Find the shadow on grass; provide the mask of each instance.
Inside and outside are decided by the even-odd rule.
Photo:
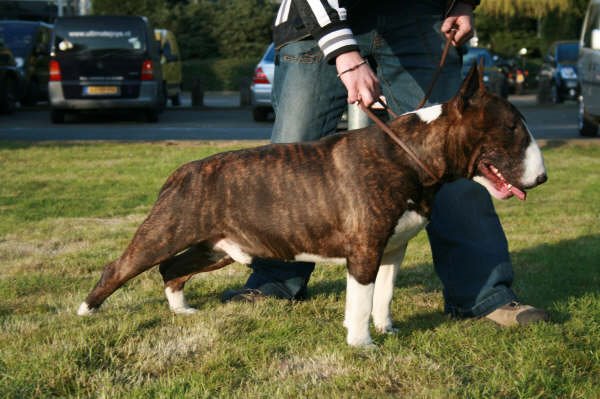
[[[545,244],[512,253],[515,275],[513,288],[522,302],[550,310],[553,322],[564,323],[570,316],[557,310],[555,304],[590,293],[600,293],[600,270],[598,266],[600,258],[600,235],[588,235],[572,240],[566,240],[551,244]],[[432,263],[426,263],[409,268],[401,269],[395,287],[402,288],[420,286],[424,292],[441,292],[442,286],[434,271]],[[345,277],[333,280],[319,281],[309,285],[310,297],[337,294],[345,289]],[[410,321],[410,325],[422,325],[426,328],[432,328],[447,319],[445,315],[437,313],[421,314]]]

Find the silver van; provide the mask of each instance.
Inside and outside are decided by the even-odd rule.
[[[580,41],[580,49],[578,61],[578,68],[581,86],[581,91],[579,113],[579,131],[582,136],[596,136],[598,129],[598,125],[600,121],[600,0],[591,0],[583,23]]]
[[[51,52],[49,86],[49,95],[52,123],[64,123],[65,113],[83,110],[128,109],[137,110],[144,115],[149,122],[157,122],[159,113],[164,107],[165,100],[159,45],[154,36],[154,32],[146,18],[135,16],[82,16],[78,17],[58,17],[55,22]]]

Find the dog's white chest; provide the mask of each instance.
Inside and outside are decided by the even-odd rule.
[[[389,252],[397,249],[403,246],[421,230],[428,223],[428,219],[416,212],[407,210],[403,214],[399,219],[392,235],[389,239],[384,252]]]

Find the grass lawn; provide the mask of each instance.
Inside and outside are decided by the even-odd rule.
[[[412,241],[396,285],[393,309],[398,335],[373,335],[378,348],[369,350],[347,347],[343,325],[345,274],[343,267],[320,265],[312,277],[309,300],[297,303],[269,300],[255,304],[220,304],[219,297],[223,290],[243,285],[249,270],[239,264],[194,278],[187,286],[188,301],[201,311],[189,317],[169,313],[158,271],[152,270],[133,280],[110,297],[95,317],[79,318],[75,310],[97,280],[105,263],[118,257],[151,206],[163,181],[179,164],[220,151],[252,145],[248,143],[30,143],[0,142],[0,397],[100,397],[105,398],[294,397],[561,398],[600,398],[600,144],[550,143],[543,148],[550,182],[530,192],[526,203],[513,200],[496,203],[510,243],[516,276],[515,289],[524,301],[545,308],[551,313],[552,322],[519,329],[501,329],[484,320],[455,320],[444,315],[441,286],[433,270],[429,247],[424,232]]]

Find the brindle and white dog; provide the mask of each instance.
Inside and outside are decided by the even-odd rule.
[[[463,177],[482,183],[495,198],[505,199],[513,195],[525,200],[525,191],[546,181],[546,174],[542,155],[521,114],[509,102],[485,91],[481,74],[474,66],[456,96],[448,102],[405,114],[390,122],[392,128],[437,175],[437,179],[430,178],[380,128],[372,127],[333,135],[314,142],[269,145],[219,154],[181,166],[166,181],[151,211],[120,258],[107,264],[99,281],[78,310],[79,315],[91,314],[116,290],[132,278],[159,263],[170,308],[177,313],[192,313],[183,296],[184,284],[196,273],[215,270],[236,261],[248,265],[254,257],[285,259],[342,261],[347,263],[347,295],[345,317],[348,345],[370,345],[369,323],[370,315],[378,332],[393,332],[390,306],[395,278],[408,242],[426,224],[434,196],[442,184]]]

